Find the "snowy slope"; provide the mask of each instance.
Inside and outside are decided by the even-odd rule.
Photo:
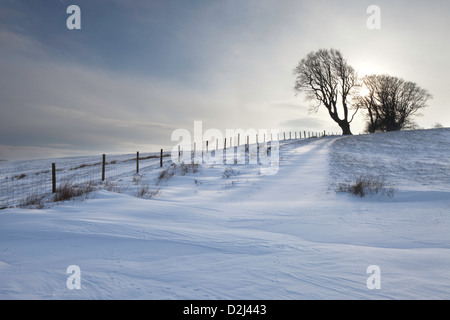
[[[137,198],[130,194],[97,191],[84,201],[72,201],[39,210],[11,209],[0,210],[0,299],[348,299],[450,299],[450,191],[448,151],[450,144],[450,129],[345,137],[335,137],[290,141],[280,148],[280,168],[275,176],[260,175],[257,166],[232,166],[233,173],[224,178],[224,171],[231,166],[201,166],[198,172],[174,176],[156,187],[154,178],[159,171],[144,177],[152,188],[160,188],[158,195],[152,199]],[[393,197],[375,196],[360,198],[335,192],[338,182],[352,181],[360,175],[381,175],[397,188]],[[78,265],[81,271],[81,289],[70,290],[66,285],[69,265]],[[379,265],[381,289],[367,288],[367,268],[372,265]]]

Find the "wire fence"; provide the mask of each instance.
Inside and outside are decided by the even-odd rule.
[[[58,201],[56,195],[64,190],[64,186],[70,186],[72,190],[83,190],[90,191],[103,188],[109,191],[121,192],[132,188],[136,188],[131,193],[140,195],[146,186],[139,183],[143,176],[155,179],[158,175],[158,168],[170,166],[173,162],[171,157],[172,153],[164,152],[161,148],[161,152],[146,153],[140,154],[139,152],[119,155],[105,155],[85,157],[62,158],[50,160],[35,160],[14,162],[11,166],[6,162],[0,162],[0,209],[15,207],[42,207],[45,203]],[[294,134],[290,132],[281,134],[277,138],[281,141],[285,140],[302,139],[324,136],[325,133],[313,133],[299,132]],[[235,155],[240,149],[244,153],[241,158],[245,162],[249,162],[258,157],[256,153],[252,154],[255,149],[246,144],[233,147]],[[201,161],[217,152],[224,157],[229,157],[228,146],[221,150],[211,145],[208,153],[208,144],[202,147]],[[193,150],[188,150],[190,159],[194,165],[196,159],[195,146]],[[264,142],[262,149],[266,153],[270,152],[270,142]],[[184,160],[183,150],[179,150],[178,163]],[[236,154],[235,159],[240,159]],[[202,153],[207,150],[206,154]]]
[[[112,180],[117,187],[122,181],[124,185],[133,179],[136,174],[155,170],[160,167],[170,165],[171,160],[168,153],[164,153],[161,160],[160,153],[136,154],[108,155],[95,156],[89,157],[65,158],[50,160],[20,161],[10,166],[4,162],[0,167],[0,208],[40,206],[47,202],[53,202],[56,194],[69,184],[74,188],[80,188],[88,185],[93,189],[112,186]]]

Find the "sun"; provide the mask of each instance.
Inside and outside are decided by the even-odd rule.
[[[359,92],[359,96],[363,98],[368,97],[370,95],[370,91],[368,87],[367,89],[367,86],[363,84],[360,89]]]

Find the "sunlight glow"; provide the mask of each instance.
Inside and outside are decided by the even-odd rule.
[[[361,97],[365,97],[369,96],[370,90],[364,85],[362,85],[360,89],[359,94]]]

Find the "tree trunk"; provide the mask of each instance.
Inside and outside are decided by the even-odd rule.
[[[368,108],[369,120],[367,127],[367,131],[370,133],[374,133],[377,129],[377,125],[372,112],[371,108]]]
[[[352,135],[352,133],[350,129],[350,125],[347,121],[343,120],[339,120],[341,121],[338,121],[338,124],[342,130],[342,135]]]

